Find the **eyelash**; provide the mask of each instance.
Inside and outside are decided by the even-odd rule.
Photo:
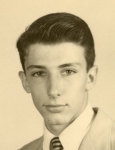
[[[69,75],[67,76],[72,75],[78,72],[70,69],[67,70],[64,70],[62,73],[63,75]],[[65,73],[66,73],[67,74],[65,74]]]
[[[35,77],[41,76],[39,77],[46,76],[46,73],[42,71],[38,71],[40,72],[36,72],[31,75]]]
[[[72,75],[76,73],[77,73],[77,71],[69,69],[62,71],[61,73],[63,76],[67,76]],[[48,74],[43,71],[37,71],[39,72],[32,73],[31,77],[32,76],[37,77],[43,77],[47,75]]]

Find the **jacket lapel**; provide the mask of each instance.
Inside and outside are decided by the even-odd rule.
[[[43,150],[43,135],[39,140],[37,148],[34,150]]]
[[[86,136],[82,142],[79,148],[79,150],[96,150],[92,141],[90,137],[88,136],[90,135],[86,135]]]
[[[85,149],[92,150],[109,150],[110,148],[110,141],[109,141],[111,129],[113,121],[101,110],[99,108],[99,112],[97,108],[94,108],[94,111],[96,115],[93,121],[90,129],[84,138],[80,146],[79,150],[87,150]]]

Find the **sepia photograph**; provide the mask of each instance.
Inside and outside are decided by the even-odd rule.
[[[90,0],[83,1],[75,0],[57,0],[59,1],[51,0],[23,0],[15,0],[7,1],[0,0],[0,36],[0,66],[1,70],[0,77],[1,86],[0,91],[0,150],[115,150],[115,0],[108,1]]]

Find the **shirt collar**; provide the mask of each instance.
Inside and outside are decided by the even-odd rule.
[[[62,144],[65,150],[70,150],[70,149],[74,150],[78,149],[78,148],[80,145],[82,140],[89,129],[91,121],[92,121],[94,114],[94,113],[89,103],[86,108],[84,110],[70,125],[61,133],[59,137]],[[51,140],[54,136],[45,126],[44,124],[44,135],[43,150],[48,150],[49,145]],[[70,140],[71,139],[73,140]]]
[[[43,142],[43,150],[49,150],[50,144],[51,139],[55,137],[46,127],[44,122],[44,129]]]

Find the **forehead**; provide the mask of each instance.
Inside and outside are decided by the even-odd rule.
[[[77,45],[73,43],[61,43],[53,45],[49,45],[41,44],[37,43],[37,44],[30,45],[30,47],[28,49],[28,55],[26,56],[26,60],[25,62],[26,66],[31,65],[38,65],[36,64],[42,65],[46,65],[48,66],[53,65],[51,66],[55,65],[59,65],[67,63],[75,62],[80,63],[85,63],[84,51],[84,47]]]

